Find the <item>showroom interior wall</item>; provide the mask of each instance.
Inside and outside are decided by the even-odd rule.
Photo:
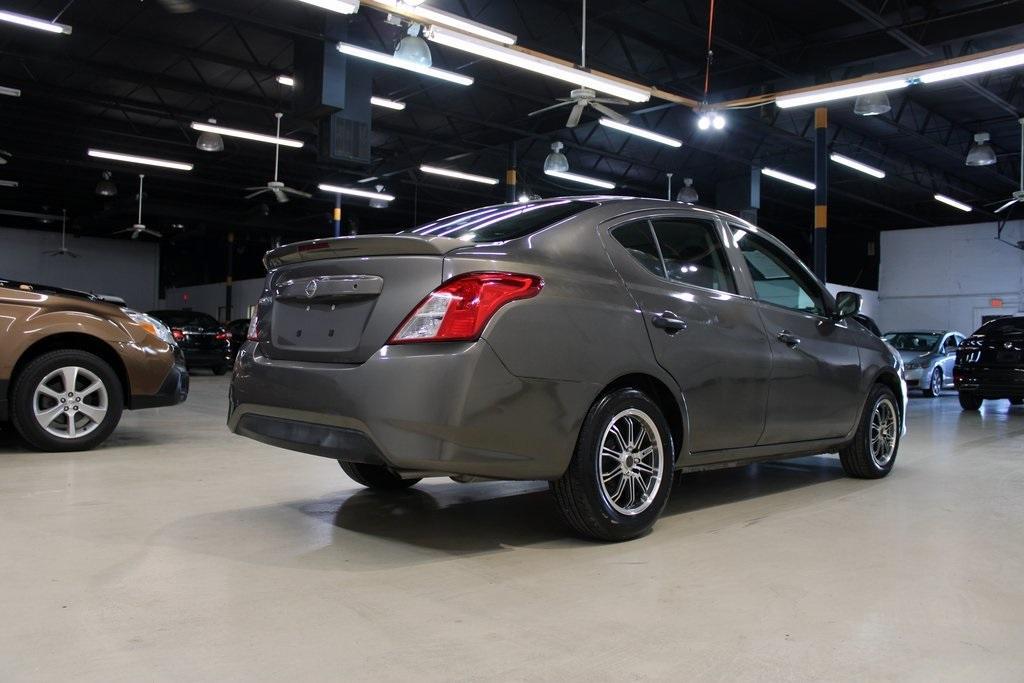
[[[68,236],[67,246],[78,258],[47,254],[60,248],[61,240],[60,232],[0,228],[0,277],[122,297],[131,307],[141,310],[150,310],[156,307],[158,299],[159,245],[151,242]]]
[[[901,329],[953,329],[969,334],[981,324],[982,316],[1012,314],[1022,309],[1024,283],[1024,252],[995,239],[997,227],[994,223],[882,231],[879,282],[880,314],[878,322],[883,331]],[[1009,221],[1002,237],[1012,244],[1024,239],[1024,221]],[[993,306],[1001,300],[1002,307]]]

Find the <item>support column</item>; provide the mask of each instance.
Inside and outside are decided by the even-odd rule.
[[[507,203],[515,203],[517,200],[517,147],[515,142],[509,143],[508,169],[506,173],[506,187],[505,198]]]
[[[815,110],[814,120],[815,124],[815,145],[814,149],[815,185],[814,229],[813,234],[813,262],[815,274],[822,282],[826,282],[827,274],[828,174],[829,155],[827,145],[828,111],[826,107],[820,107]]]
[[[333,221],[333,233],[334,237],[341,237],[341,219],[342,215],[340,194],[335,194],[335,205],[333,209],[332,219]]]

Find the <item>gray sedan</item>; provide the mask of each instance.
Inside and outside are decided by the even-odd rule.
[[[888,332],[883,338],[897,349],[903,359],[905,368],[905,378],[909,389],[921,389],[926,397],[938,397],[943,388],[953,388],[953,367],[955,363],[957,349],[964,339],[964,335],[955,331],[915,331],[910,332]]]
[[[426,477],[447,476],[461,482],[485,479],[548,480],[567,523],[584,536],[607,540],[631,539],[651,528],[668,500],[674,473],[837,451],[845,471],[853,477],[880,478],[892,469],[903,431],[906,390],[894,350],[855,321],[861,297],[846,291],[834,298],[788,248],[759,228],[731,215],[666,201],[608,197],[575,197],[487,207],[444,218],[398,235],[319,239],[269,251],[265,287],[235,365],[227,424],[238,434],[286,448],[335,459],[353,480],[372,489],[401,489]]]

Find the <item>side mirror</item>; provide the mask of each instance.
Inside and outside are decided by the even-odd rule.
[[[836,312],[835,317],[840,320],[848,318],[861,312],[862,305],[862,298],[859,294],[848,291],[840,291],[836,297]]]

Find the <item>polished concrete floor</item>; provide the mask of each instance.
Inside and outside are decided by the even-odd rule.
[[[233,436],[223,428],[227,378],[197,376],[187,405],[127,415],[113,438],[99,451],[70,455],[26,453],[9,432],[0,433],[0,681],[358,680],[542,679],[549,680],[1023,680],[1024,668],[1024,409],[993,402],[980,414],[961,414],[955,395],[911,401],[910,429],[892,477],[872,482],[846,479],[835,458],[821,457],[684,476],[654,533],[625,545],[578,542],[563,527],[544,484],[459,484],[435,479],[401,495],[376,495],[359,489],[329,460],[282,451]]]

